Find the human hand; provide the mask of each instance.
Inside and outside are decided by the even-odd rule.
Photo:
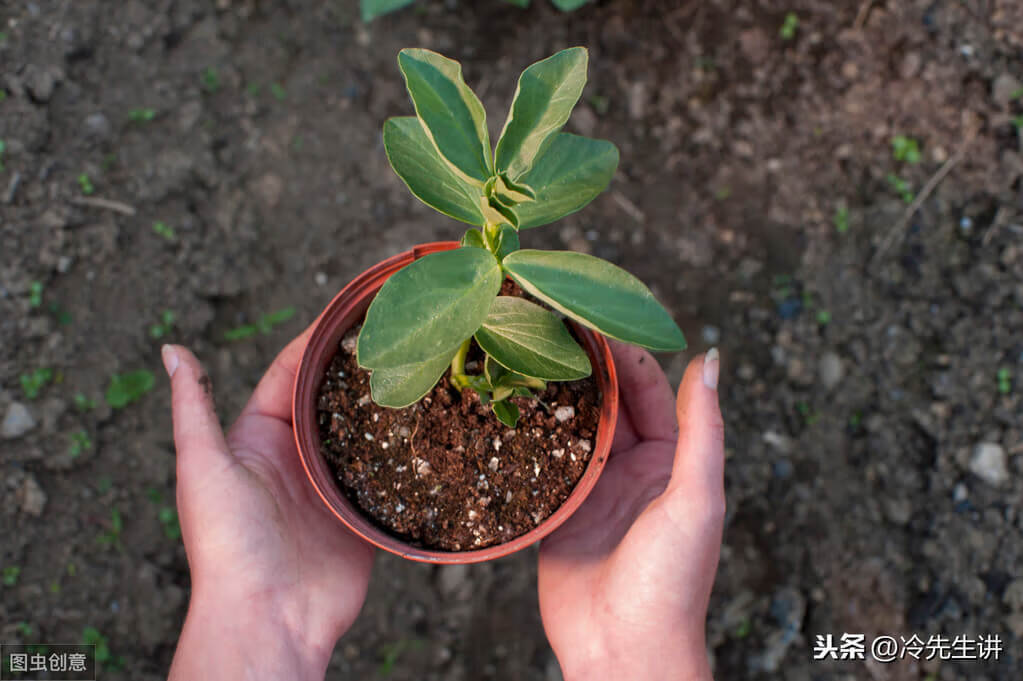
[[[290,343],[271,365],[225,439],[213,406],[211,383],[194,355],[182,346],[163,346],[163,360],[172,384],[174,435],[177,451],[177,505],[192,581],[189,611],[171,670],[171,680],[267,678],[322,679],[336,641],[355,619],[365,598],[372,562],[372,547],[346,530],[331,516],[308,483],[296,448],[291,425],[292,389],[296,370],[309,335],[308,331]]]
[[[567,681],[610,679],[711,679],[704,632],[708,603],[719,556],[725,509],[723,481],[723,425],[717,402],[718,355],[715,349],[690,363],[678,392],[677,417],[668,381],[652,356],[643,349],[612,343],[622,402],[612,452],[600,480],[579,510],[541,544],[539,568],[539,600],[544,627]]]

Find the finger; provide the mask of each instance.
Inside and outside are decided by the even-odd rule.
[[[723,480],[724,458],[723,423],[718,403],[717,385],[719,370],[719,357],[716,349],[712,349],[705,355],[692,360],[687,369],[678,393],[678,411],[679,433],[669,490],[682,490],[684,497],[704,503],[723,506],[724,500],[724,485]]]
[[[278,419],[290,425],[292,418],[292,391],[298,367],[314,325],[311,325],[297,337],[290,342],[277,356],[259,382],[251,397],[238,418],[238,423],[252,415],[258,415]]]
[[[178,479],[194,478],[231,463],[233,459],[225,441],[212,399],[212,383],[193,354],[181,345],[164,345],[161,352],[164,365],[171,380],[172,394],[172,413],[174,437],[177,453]]]
[[[630,421],[637,436],[641,439],[667,440],[674,441],[677,434],[677,424],[670,386],[662,370],[651,354],[645,350],[610,340],[618,379],[622,408],[626,409]]]
[[[618,414],[618,418],[615,429],[611,452],[612,456],[619,452],[628,451],[636,445],[639,439],[632,424],[627,411],[625,408],[620,408]]]

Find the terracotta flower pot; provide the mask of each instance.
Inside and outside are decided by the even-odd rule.
[[[412,560],[445,564],[482,562],[504,556],[529,546],[554,531],[580,506],[593,488],[605,465],[612,444],[618,412],[618,394],[616,372],[609,346],[603,337],[581,326],[570,323],[589,356],[602,397],[600,418],[594,451],[585,471],[568,498],[555,512],[534,529],[508,542],[481,549],[465,551],[444,551],[419,548],[390,535],[367,518],[343,493],[320,452],[321,443],[317,419],[317,395],[325,373],[346,331],[362,319],[372,300],[387,278],[413,261],[430,253],[458,248],[458,242],[449,241],[424,244],[380,262],[357,277],[336,296],[321,314],[311,335],[296,376],[293,399],[293,425],[298,450],[309,480],[332,513],[352,531],[378,547]]]

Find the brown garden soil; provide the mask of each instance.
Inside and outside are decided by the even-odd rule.
[[[450,551],[473,550],[509,541],[535,528],[563,504],[584,472],[593,451],[600,411],[600,394],[594,379],[551,384],[534,399],[511,398],[520,411],[520,419],[513,430],[502,424],[472,390],[455,391],[449,384],[450,368],[433,390],[418,403],[402,409],[381,408],[370,400],[369,372],[359,367],[355,358],[357,328],[346,335],[321,385],[318,406],[322,452],[347,496],[376,523],[391,534],[420,547]],[[471,373],[480,373],[481,352],[474,345],[465,368]]]
[[[608,192],[579,214],[522,235],[523,247],[576,249],[609,259],[647,282],[690,338],[691,352],[659,358],[675,384],[692,354],[717,344],[723,357],[720,391],[726,426],[728,517],[708,625],[708,650],[720,679],[1010,681],[1023,677],[1023,151],[1014,118],[1022,115],[1023,7],[1018,1],[888,0],[604,0],[567,15],[538,0],[527,11],[498,0],[437,0],[363,26],[354,0],[74,0],[0,1],[0,137],[5,143],[0,174],[0,421],[0,568],[14,568],[0,584],[0,642],[68,642],[95,626],[125,663],[101,678],[151,680],[166,674],[188,598],[187,560],[172,523],[174,472],[167,383],[160,372],[159,343],[180,341],[197,351],[213,379],[223,420],[231,421],[276,352],[317,315],[341,287],[368,267],[417,243],[460,237],[460,226],[418,203],[389,169],[379,136],[385,118],[412,112],[394,60],[401,46],[426,46],[463,61],[467,78],[487,106],[495,139],[521,68],[568,45],[590,47],[590,82],[567,129],[617,143],[623,160]],[[379,554],[366,606],[330,661],[327,678],[556,680],[560,673],[542,630],[536,602],[534,550],[489,564],[438,568]],[[811,658],[816,634],[1000,635],[1006,648],[999,662],[910,661],[889,665]],[[154,391],[116,411],[103,398],[112,374],[146,368],[158,374]],[[266,332],[232,341],[224,333],[291,306],[296,315]],[[896,134],[919,141],[919,163],[892,158]],[[19,378],[43,367],[54,374],[32,399]],[[894,175],[921,199],[913,212],[891,185]],[[173,326],[158,340],[150,331],[166,309],[174,312]],[[800,20],[790,39],[779,34],[788,11]],[[170,240],[152,230],[158,220],[175,231]]]

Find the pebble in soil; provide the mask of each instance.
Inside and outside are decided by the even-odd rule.
[[[320,388],[318,407],[322,453],[347,497],[381,528],[416,546],[449,551],[473,550],[509,541],[537,527],[565,502],[584,472],[594,448],[600,410],[600,395],[594,378],[552,384],[535,399],[514,398],[522,414],[515,430],[502,425],[472,390],[453,391],[446,374],[421,402],[399,410],[378,406],[370,399],[369,372],[358,367],[355,357],[356,328],[345,336]]]

